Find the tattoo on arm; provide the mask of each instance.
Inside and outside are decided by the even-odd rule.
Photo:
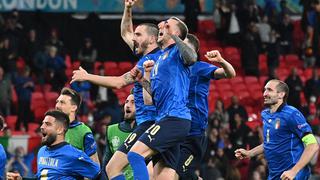
[[[149,81],[143,78],[142,78],[140,82],[141,86],[143,86],[143,87],[150,95],[151,96],[152,95],[151,90],[151,85]]]
[[[135,82],[135,81],[131,74],[129,73],[131,72],[128,72],[124,74],[123,77],[126,84],[131,84]]]
[[[196,62],[197,58],[197,55],[193,48],[190,47],[181,40],[178,36],[174,35],[171,36],[175,42],[177,46],[184,61],[184,64],[187,65],[191,65]]]

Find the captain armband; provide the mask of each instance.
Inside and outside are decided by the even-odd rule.
[[[305,136],[302,138],[302,140],[305,146],[309,145],[310,144],[317,144],[317,141],[313,134],[309,134]]]

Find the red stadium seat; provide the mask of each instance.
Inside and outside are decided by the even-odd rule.
[[[221,93],[222,93],[226,91],[231,91],[232,89],[231,84],[220,84],[218,85],[217,86],[217,90]]]
[[[255,76],[245,76],[244,79],[245,83],[250,86],[253,84],[255,84],[259,83],[258,80],[259,79]]]
[[[49,109],[48,108],[47,106],[40,106],[36,108],[35,108],[33,112],[34,112],[34,114],[35,122],[39,122],[38,123],[42,122],[42,121],[44,117],[45,112]]]
[[[215,40],[210,39],[205,41],[206,42],[206,46],[209,47],[216,47],[221,46],[221,43],[220,42]]]
[[[304,70],[304,76],[307,80],[311,78],[312,77],[312,73],[313,69],[312,68],[308,68]]]
[[[258,83],[254,83],[256,84],[253,84],[249,86],[247,86],[250,93],[256,92],[257,91],[261,93],[262,93],[262,89],[263,90],[260,84]]]
[[[249,92],[250,91],[244,90],[243,91],[239,91],[236,93],[234,94],[238,94],[237,95],[241,104],[245,106],[249,106],[253,105],[253,101]]]
[[[95,74],[99,74],[99,71],[98,73],[99,69],[98,68],[103,65],[101,62],[97,61],[95,62],[94,63],[94,72]]]
[[[67,70],[68,69],[72,68],[72,63],[70,55],[66,55],[65,58],[65,62]]]
[[[236,47],[228,46],[224,48],[223,52],[224,56],[228,56],[236,54],[240,55],[240,52],[239,51]]]
[[[285,60],[287,64],[287,66],[291,67],[295,67],[302,68],[303,66],[303,61],[299,59],[298,55],[294,54],[289,54],[285,56]]]
[[[231,97],[235,94],[231,91],[225,91],[222,93],[220,93],[221,96],[225,106],[226,107],[230,106],[231,102]]]
[[[81,61],[74,61],[72,64],[72,69],[74,70],[79,69],[81,63],[79,62]]]
[[[133,68],[133,64],[130,62],[120,62],[118,65],[119,70],[121,74],[123,74],[129,71]]]
[[[111,62],[104,62],[104,67],[106,76],[107,75],[118,75],[120,74],[118,68],[118,64],[115,62],[109,61]]]
[[[239,84],[232,85],[232,89],[234,93],[236,93],[242,91],[247,91],[247,86],[246,85],[242,83],[237,83]]]
[[[290,73],[288,69],[282,68],[278,68],[276,71],[276,73],[279,79],[281,80],[285,80],[289,74]]]
[[[28,131],[33,132],[35,132],[40,126],[40,124],[36,123],[29,122],[28,125]]]
[[[202,21],[198,21],[198,28],[199,26],[198,32],[200,32],[204,34],[205,35],[212,35],[216,30],[214,22],[211,20],[200,20]]]
[[[232,64],[233,67],[237,70],[237,69],[241,69],[242,66],[240,54],[232,54],[234,55],[225,56],[225,59]]]
[[[260,54],[259,57],[259,65],[260,75],[267,75],[268,73],[268,71],[267,58],[265,54]]]
[[[43,89],[44,92],[48,92],[51,91],[52,87],[52,85],[50,84],[44,84]]]
[[[235,77],[231,79],[230,78],[230,83],[233,85],[240,84],[244,84],[244,81],[242,76],[237,76]]]
[[[264,87],[265,83],[265,81],[270,77],[266,76],[260,76],[259,78],[259,82],[261,87]]]
[[[105,64],[103,64],[105,68],[105,70],[116,68],[118,68],[118,66],[117,62],[109,61],[105,62],[103,63]]]
[[[46,92],[44,93],[45,97],[48,107],[49,108],[54,108],[56,103],[56,101],[59,96],[60,95],[56,92]]]
[[[7,126],[9,129],[14,130],[15,128],[15,127],[17,120],[17,116],[13,115],[10,115],[5,118]]]

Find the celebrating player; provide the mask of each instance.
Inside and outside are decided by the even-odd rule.
[[[73,146],[83,151],[95,162],[99,164],[99,161],[97,153],[97,146],[91,130],[90,128],[83,123],[76,120],[76,114],[78,111],[80,107],[81,103],[81,96],[75,91],[69,88],[63,88],[61,91],[60,95],[56,101],[56,106],[55,104],[56,109],[60,110],[68,115],[70,120],[70,124],[69,129],[66,134],[66,142],[70,143]]]
[[[207,138],[205,132],[207,127],[208,111],[208,97],[210,81],[212,79],[218,80],[218,79],[235,77],[236,73],[232,65],[222,58],[218,50],[214,50],[206,53],[206,57],[210,62],[214,62],[219,64],[222,68],[216,66],[202,61],[197,61],[191,68],[191,72],[189,94],[189,99],[188,106],[190,110],[192,119],[191,124],[191,128],[189,134],[187,138],[181,146],[180,160],[178,166],[178,174],[181,179],[199,179],[195,174],[195,170],[200,164],[204,154],[207,148]],[[198,38],[192,34],[188,34],[186,39],[184,41],[191,47],[198,52],[200,44]]]
[[[157,116],[156,123],[147,130],[139,139],[131,149],[128,155],[128,159],[133,169],[135,179],[148,179],[148,173],[144,159],[153,155],[153,160],[159,160],[155,166],[155,179],[165,178],[170,179],[174,178],[179,152],[179,143],[182,142],[189,132],[191,116],[190,111],[187,107],[189,83],[190,83],[189,75],[190,73],[189,66],[195,62],[197,56],[195,51],[183,42],[188,32],[187,26],[179,19],[175,17],[172,17],[167,20],[159,23],[159,30],[158,43],[162,49],[162,52],[154,66],[151,75],[151,85],[153,102],[157,109]],[[146,86],[146,89],[151,88]]]
[[[87,73],[84,69],[80,68],[79,70],[74,71],[71,83],[75,81],[84,81],[86,80],[98,85],[113,88],[121,88],[127,85],[134,83],[134,92],[136,112],[136,120],[138,127],[130,134],[128,139],[124,143],[113,155],[106,167],[106,171],[109,179],[123,178],[122,169],[128,165],[127,154],[132,146],[140,136],[143,133],[154,123],[156,112],[155,106],[145,106],[143,102],[142,87],[139,82],[135,82],[135,77],[129,72],[117,77],[113,76],[99,76]],[[135,54],[141,57],[134,69],[140,69],[143,73],[143,62],[149,59],[157,59],[157,53],[159,50],[157,43],[158,29],[156,25],[148,23],[140,24],[133,32],[132,15],[132,7],[137,0],[125,0],[125,7],[121,25],[121,36]]]
[[[235,152],[235,156],[240,159],[253,157],[258,155],[264,153],[268,163],[269,173],[268,179],[275,179],[290,180],[297,179],[302,180],[307,179],[310,175],[310,169],[307,165],[318,150],[319,149],[317,141],[312,133],[311,127],[306,121],[302,113],[292,106],[286,104],[289,91],[287,84],[279,80],[274,79],[269,81],[265,86],[263,95],[264,99],[264,105],[269,107],[263,110],[261,114],[263,122],[263,131],[264,143],[250,150],[238,149]]]
[[[68,130],[69,124],[69,117],[64,113],[58,110],[50,110],[45,113],[45,117],[40,128],[43,136],[42,141],[43,146],[39,150],[37,158],[37,179],[46,179],[50,180],[59,179],[72,179],[76,180],[84,177],[92,179],[98,178],[100,170],[99,164],[92,161],[84,152],[77,149],[66,142],[65,141],[65,135]],[[7,179],[10,180],[17,179],[21,179],[21,177],[14,173],[7,173]]]

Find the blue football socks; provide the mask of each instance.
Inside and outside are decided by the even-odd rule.
[[[127,154],[128,160],[133,170],[134,174],[134,180],[149,180],[149,176],[147,168],[144,157],[134,152],[130,152]]]

